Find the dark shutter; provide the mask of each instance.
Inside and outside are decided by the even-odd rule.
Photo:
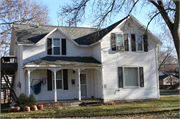
[[[144,87],[144,78],[143,67],[139,67],[139,71],[140,81],[140,87]]]
[[[63,78],[64,86],[64,90],[68,90],[68,70],[67,69],[63,69]]]
[[[52,90],[52,71],[51,70],[47,70],[47,87],[48,91]]]
[[[129,51],[128,38],[128,34],[124,34],[124,39],[125,51]]]
[[[145,33],[143,36],[144,44],[144,51],[147,52],[148,52],[148,37]]]
[[[47,53],[48,55],[52,55],[52,40],[53,39],[49,38],[47,40]]]
[[[122,67],[118,67],[118,74],[119,84],[119,88],[123,88],[123,68]]]
[[[112,51],[116,51],[116,40],[115,33],[111,33],[111,47]]]
[[[62,55],[66,55],[66,39],[62,39]]]
[[[136,45],[135,34],[131,34],[131,39],[132,51],[136,51]]]

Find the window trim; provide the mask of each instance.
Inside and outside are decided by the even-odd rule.
[[[140,85],[140,78],[139,71],[139,67],[142,67],[140,66],[125,66],[121,67],[123,68],[123,88],[127,89],[132,88],[141,88]],[[125,83],[125,79],[124,68],[137,68],[138,72],[137,70],[138,74],[138,86],[126,86]]]
[[[144,52],[144,46],[143,35],[141,34],[135,34],[135,38],[136,46],[136,52]],[[142,50],[138,50],[137,35],[141,35],[142,39]]]

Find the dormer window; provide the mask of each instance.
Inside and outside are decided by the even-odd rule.
[[[53,54],[56,55],[60,55],[60,39],[58,38],[53,38]]]
[[[48,38],[47,41],[47,55],[66,55],[66,39],[54,38]]]

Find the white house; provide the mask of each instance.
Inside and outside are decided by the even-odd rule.
[[[56,102],[57,100],[74,99],[80,100],[90,98],[99,98],[105,101],[118,100],[127,100],[150,99],[159,99],[159,92],[157,60],[157,47],[163,44],[148,30],[144,36],[146,28],[136,19],[132,16],[128,16],[106,28],[102,29],[77,27],[53,26],[48,26],[21,24],[14,24],[12,32],[12,36],[10,50],[10,55],[17,57],[18,65],[18,69],[15,74],[14,90],[18,97],[21,93],[25,93],[28,97],[31,93],[35,96],[36,100],[53,100]],[[44,83],[37,83],[43,79]],[[39,84],[33,89],[34,84]],[[37,90],[40,86],[41,91]]]

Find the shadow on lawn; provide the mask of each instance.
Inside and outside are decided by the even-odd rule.
[[[154,114],[162,113],[160,114],[174,111],[178,111],[179,113],[179,109],[172,109],[174,110],[169,110],[155,111],[142,112],[138,113],[132,113],[118,114],[107,114],[109,113],[101,114],[92,114],[88,116],[87,114],[86,116],[87,112],[85,113],[78,114],[80,113],[78,110],[73,112],[73,114],[72,112],[70,116],[70,114],[64,115],[59,115],[60,113],[60,111],[57,111],[56,113],[49,115],[44,116],[47,117],[52,117],[57,118],[57,117],[61,118],[70,117],[97,117],[112,116],[131,116],[136,115],[147,114],[151,114],[149,115]],[[33,118],[35,116],[33,116],[34,114],[29,114],[28,115],[30,118],[31,116],[32,115]],[[75,115],[77,116],[74,116]]]
[[[132,115],[145,114],[151,114],[162,113],[174,111],[178,111],[179,113],[179,109],[172,109],[174,110],[169,110],[155,111],[142,112],[138,113],[133,113],[119,114],[107,114],[99,115],[85,116],[67,116],[70,117],[95,117],[108,116],[126,116],[130,115],[134,116]],[[65,117],[64,115],[63,117]]]

